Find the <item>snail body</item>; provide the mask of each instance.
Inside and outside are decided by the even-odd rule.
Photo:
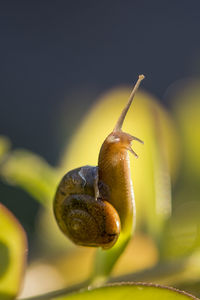
[[[127,105],[122,112],[113,131],[108,136],[103,143],[100,150],[97,167],[91,166],[85,166],[69,171],[62,179],[57,189],[54,201],[54,214],[59,227],[63,233],[77,245],[86,246],[101,247],[104,249],[109,249],[115,244],[120,234],[121,229],[126,230],[127,226],[133,226],[132,220],[135,214],[134,197],[130,168],[129,155],[128,151],[132,152],[136,157],[138,155],[131,149],[131,143],[133,140],[142,141],[122,131],[122,125],[135,93],[140,83],[144,76],[140,75],[138,80],[131,94]]]

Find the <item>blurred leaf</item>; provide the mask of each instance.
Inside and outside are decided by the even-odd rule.
[[[24,271],[24,267],[26,259],[27,247],[26,235],[23,229],[19,223],[13,215],[0,203],[0,299],[14,299],[17,294],[18,294],[21,283],[22,278]]]
[[[92,284],[98,284],[98,285],[104,282],[110,274],[116,262],[120,256],[127,246],[129,241],[130,241],[132,233],[132,230],[121,230],[120,235],[115,245],[111,248],[107,250],[104,250],[100,248],[97,249],[94,265],[93,271],[91,275],[91,279],[90,279]]]
[[[21,300],[27,297],[30,300],[29,298],[33,296],[34,298],[34,295],[45,294],[53,290],[60,289],[62,288],[64,284],[64,280],[59,273],[56,268],[53,267],[49,264],[45,262],[42,263],[40,259],[32,263],[29,263],[28,267],[26,270],[26,274],[23,286],[23,288],[17,299],[21,299]],[[47,297],[48,300],[52,299],[52,297]],[[40,297],[38,297],[34,300],[40,299]]]
[[[0,163],[1,161],[6,153],[7,153],[10,148],[10,143],[9,139],[5,138],[7,137],[1,136],[0,137]]]
[[[171,219],[167,225],[163,239],[163,243],[162,247],[164,256],[168,259],[173,259],[191,255],[194,250],[200,247],[200,194],[200,187],[199,183],[200,179],[200,141],[199,137],[200,125],[200,82],[195,80],[182,80],[173,84],[170,93],[174,116],[176,120],[176,127],[180,137],[181,147],[181,171],[176,185],[173,191],[173,214]]]
[[[198,249],[198,250],[192,253],[191,256],[186,259],[184,264],[182,270],[180,269],[178,273],[175,269],[174,272],[167,279],[166,277],[165,283],[167,280],[167,284],[172,284],[179,288],[187,290],[188,292],[192,292],[192,294],[194,294],[199,297],[200,295],[200,279],[199,281],[200,275],[200,249]],[[173,262],[174,261],[170,262],[173,263]]]
[[[185,257],[192,254],[194,250],[200,248],[200,205],[199,201],[193,201],[191,198],[191,201],[185,202],[180,203],[177,208],[174,209],[173,216],[169,221],[164,232],[163,237],[162,252],[163,258],[172,259],[180,259],[181,257]]]
[[[158,261],[158,252],[156,246],[151,238],[147,236],[140,234],[135,234],[134,238],[130,241],[122,256],[121,255],[115,266],[112,273],[113,277],[120,276],[127,274],[138,272],[142,270],[152,268]]]
[[[32,196],[44,205],[51,205],[53,197],[56,189],[57,181],[59,177],[57,173],[56,169],[52,168],[45,160],[38,156],[28,151],[24,150],[17,150],[12,152],[3,164],[0,170],[0,172],[3,177],[8,183],[19,186],[28,192]]]
[[[60,274],[62,277],[64,282],[64,286],[68,286],[76,284],[85,281],[89,278],[93,266],[94,254],[95,248],[78,247],[72,244],[69,250],[66,246],[65,251],[57,252],[57,255],[51,256],[48,261]],[[114,267],[112,281],[115,281],[118,276],[124,276],[122,275],[138,272],[145,269],[153,267],[157,263],[158,259],[158,255],[157,250],[152,240],[146,236],[137,234],[130,242],[124,253],[120,258]],[[51,253],[53,247],[51,245],[46,251],[46,255],[43,257],[44,263],[48,260],[49,250]],[[54,245],[54,252],[56,248]],[[43,237],[44,240],[44,234]]]
[[[174,111],[181,137],[183,152],[183,159],[182,164],[185,169],[184,174],[188,180],[194,180],[198,178],[198,183],[200,176],[200,141],[199,137],[200,125],[200,88],[200,81],[196,80],[190,81],[192,80],[178,82],[174,87],[174,95],[172,95],[172,103]]]
[[[58,298],[53,299],[65,300],[76,299],[76,300],[83,299],[93,299],[97,300],[106,299],[113,299],[117,300],[126,299],[132,299],[143,300],[149,299],[158,300],[163,299],[161,300],[177,299],[175,300],[197,299],[197,298],[182,291],[177,290],[172,288],[149,284],[145,284],[139,283],[140,284],[133,283],[131,284],[123,284],[107,286],[95,289],[91,289],[77,293],[72,294],[67,296],[63,296]]]
[[[142,139],[145,143],[144,147],[135,143],[132,148],[141,156],[136,160],[131,155],[131,169],[136,202],[137,222],[138,229],[142,227],[146,229],[155,238],[159,238],[164,224],[171,212],[171,188],[170,175],[175,176],[178,158],[176,136],[174,129],[173,123],[165,110],[156,101],[153,97],[146,93],[138,93],[135,98],[134,108],[129,111],[124,125],[123,130]],[[113,90],[102,97],[86,117],[75,134],[70,144],[65,152],[61,161],[61,166],[65,166],[65,171],[85,165],[97,165],[98,155],[101,145],[108,134],[112,131],[117,119],[126,103],[130,92],[126,87]],[[125,248],[130,238],[130,232],[122,232],[117,243],[112,249],[105,251],[98,249],[95,269],[95,273],[102,277],[109,274],[115,262]]]
[[[44,209],[42,206],[38,214],[37,215],[35,225],[36,241],[35,239],[37,249],[40,253],[41,258],[50,259],[54,258],[53,259],[58,256],[59,257],[59,259],[62,254],[67,255],[69,251],[70,252],[72,251],[73,252],[78,249],[78,247],[68,239],[66,237],[61,231],[58,226],[51,206],[49,209]],[[80,247],[81,249],[84,247]],[[45,235],[45,240],[44,238]],[[65,259],[66,261],[66,256]]]

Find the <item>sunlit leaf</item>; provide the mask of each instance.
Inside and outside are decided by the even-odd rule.
[[[125,284],[109,286],[99,288],[95,289],[90,289],[79,293],[75,293],[67,296],[63,296],[58,298],[53,299],[66,300],[74,299],[79,300],[93,299],[97,300],[106,299],[113,299],[117,300],[126,299],[131,299],[144,300],[149,299],[158,300],[162,299],[163,300],[167,300],[171,299],[176,300],[197,299],[197,298],[182,291],[177,290],[172,288],[155,285],[147,284],[135,284]]]
[[[155,238],[159,238],[165,220],[170,216],[171,210],[171,185],[170,174],[173,178],[176,172],[177,158],[177,146],[173,123],[167,113],[158,103],[153,97],[145,93],[138,93],[135,98],[133,107],[128,113],[123,130],[145,141],[144,147],[135,143],[133,146],[134,151],[140,155],[138,160],[131,156],[131,169],[136,202],[137,222],[138,229],[142,227],[152,234]],[[125,88],[116,89],[105,95],[100,99],[82,123],[74,136],[63,157],[61,162],[61,166],[65,167],[65,172],[77,167],[85,165],[97,165],[98,155],[101,145],[107,135],[112,131],[117,119],[126,103],[129,96],[129,89]],[[116,260],[125,248],[130,238],[131,232],[121,232],[120,237],[117,243],[112,249],[105,251],[99,249],[96,261],[95,274],[101,277],[108,275]]]
[[[57,174],[56,169],[52,168],[45,160],[38,156],[28,151],[24,150],[16,150],[11,153],[2,166],[1,171],[1,175],[11,184],[19,186],[25,190],[29,193],[36,199],[45,205],[50,205],[54,194],[56,189],[57,182],[59,178]]]
[[[13,215],[0,203],[0,299],[8,300],[13,298],[18,294],[21,283],[22,278],[24,271],[24,267],[26,259],[27,249],[27,245],[26,236],[23,229],[19,223]]]

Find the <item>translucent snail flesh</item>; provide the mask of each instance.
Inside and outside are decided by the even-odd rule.
[[[99,154],[98,167],[89,166],[85,166],[69,171],[62,179],[57,189],[54,201],[54,214],[59,227],[64,234],[77,245],[99,247],[106,249],[111,248],[116,242],[119,236],[121,229],[128,224],[127,211],[134,211],[134,200],[129,161],[128,151],[132,152],[136,157],[138,155],[131,149],[131,142],[135,140],[142,142],[141,140],[129,134],[122,131],[122,125],[128,110],[132,102],[136,91],[144,77],[141,74],[131,94],[127,105],[122,112],[113,131],[108,136],[103,143]]]

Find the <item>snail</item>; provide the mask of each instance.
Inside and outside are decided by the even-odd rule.
[[[108,249],[114,246],[118,239],[121,230],[123,230],[131,223],[129,219],[134,218],[135,210],[133,188],[131,178],[129,156],[128,151],[132,152],[137,158],[137,154],[131,149],[131,142],[134,140],[143,143],[140,139],[122,131],[122,126],[136,91],[145,75],[140,75],[131,93],[130,97],[126,106],[122,112],[113,130],[106,138],[101,147],[98,160],[98,166],[83,166],[70,171],[64,175],[57,189],[53,204],[54,214],[59,227],[66,236],[77,245],[95,247],[101,247],[104,249]]]

